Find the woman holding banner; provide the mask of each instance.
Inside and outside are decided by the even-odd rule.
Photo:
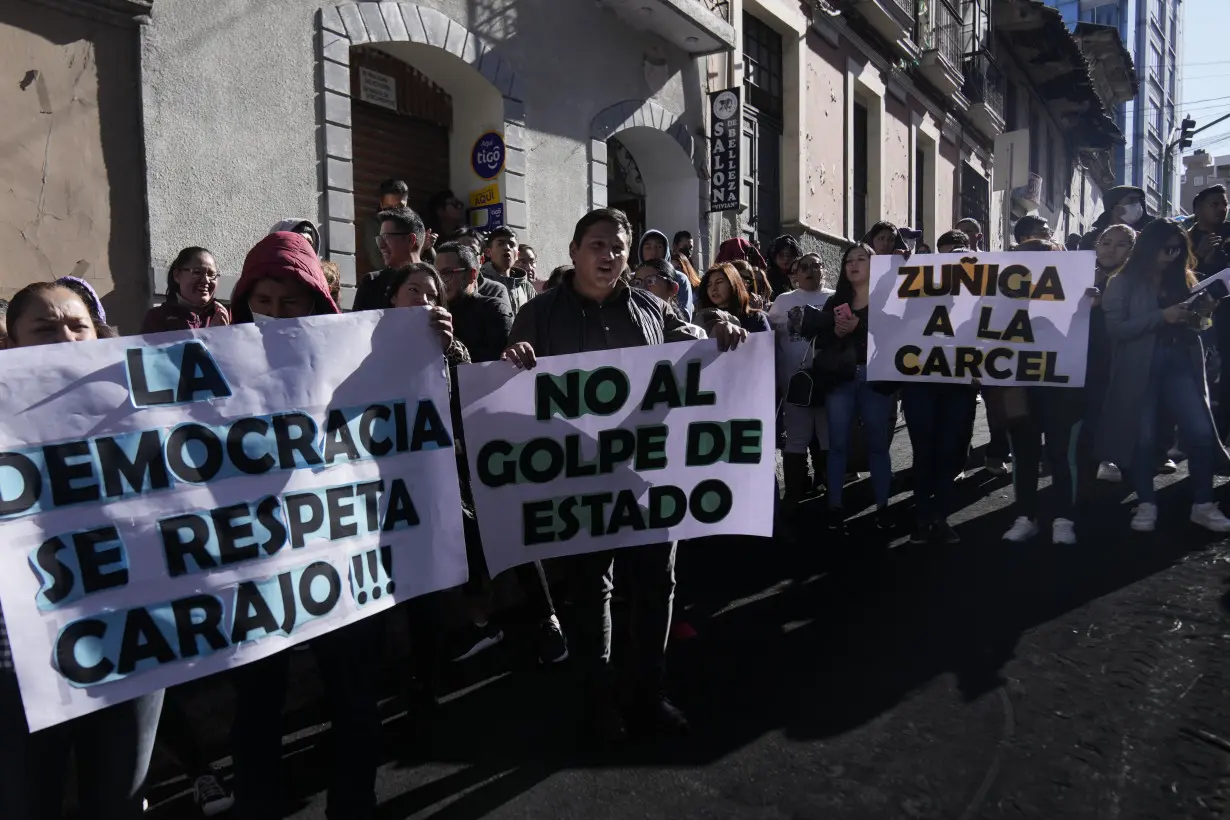
[[[788,316],[788,331],[817,341],[816,369],[828,386],[826,398],[829,443],[828,480],[829,529],[844,532],[843,489],[852,436],[857,418],[862,418],[877,513],[876,526],[882,530],[888,529],[887,508],[892,476],[889,446],[891,442],[895,405],[891,395],[896,389],[896,383],[868,383],[866,376],[868,345],[868,314],[871,248],[863,243],[848,247],[844,255],[834,295],[819,309],[809,305],[792,308]]]
[[[135,820],[142,815],[143,793],[164,697],[162,690],[108,707],[30,735],[4,626],[0,616],[0,816],[6,820],[50,820],[61,816],[70,751],[75,752],[79,784],[78,801],[89,817],[101,820]],[[18,347],[97,340],[100,333],[82,296],[62,284],[42,282],[29,285],[14,295],[8,310],[8,347]]]
[[[1230,463],[1230,457],[1218,438],[1210,407],[1202,344],[1199,335],[1202,313],[1210,313],[1215,304],[1210,297],[1189,297],[1196,280],[1193,270],[1195,262],[1188,236],[1177,223],[1161,220],[1150,222],[1139,234],[1133,254],[1121,272],[1109,280],[1101,300],[1107,334],[1115,348],[1105,398],[1105,406],[1131,410],[1102,415],[1097,442],[1100,457],[1129,471],[1139,502],[1131,522],[1132,530],[1151,533],[1156,527],[1157,511],[1153,481],[1159,431],[1157,421],[1159,408],[1164,405],[1178,427],[1181,445],[1188,456],[1193,494],[1190,522],[1214,532],[1230,532],[1230,522],[1213,499],[1213,480],[1217,463]]]

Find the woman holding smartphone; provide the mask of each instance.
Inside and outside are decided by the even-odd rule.
[[[828,418],[829,454],[827,468],[828,482],[829,530],[844,531],[846,518],[842,502],[851,435],[857,418],[862,417],[877,512],[876,526],[881,529],[890,528],[886,515],[892,476],[889,452],[895,408],[891,395],[896,383],[871,383],[867,382],[868,324],[871,248],[862,243],[850,246],[843,256],[835,292],[821,309],[809,305],[792,308],[788,315],[788,332],[816,341],[816,372],[828,388],[825,400]]]
[[[1133,254],[1121,272],[1108,280],[1101,302],[1107,335],[1115,348],[1105,398],[1105,407],[1130,408],[1131,412],[1103,413],[1097,443],[1100,457],[1128,471],[1139,501],[1131,522],[1132,530],[1148,533],[1156,528],[1157,512],[1153,482],[1158,435],[1157,412],[1162,402],[1178,428],[1181,446],[1188,455],[1193,497],[1190,521],[1212,532],[1230,532],[1230,522],[1212,499],[1215,466],[1230,463],[1230,459],[1217,436],[1209,401],[1200,331],[1215,300],[1205,294],[1191,301],[1191,289],[1196,283],[1192,250],[1188,236],[1177,223],[1160,220],[1149,223],[1139,234]]]

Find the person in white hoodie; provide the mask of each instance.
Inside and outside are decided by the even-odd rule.
[[[779,396],[785,396],[790,381],[796,372],[809,368],[813,358],[811,341],[788,331],[788,316],[791,308],[811,305],[819,310],[835,292],[823,286],[823,265],[818,254],[808,253],[795,260],[791,271],[796,287],[777,296],[769,312],[769,320],[776,337],[776,371]],[[818,386],[813,392],[812,401],[806,406],[783,402],[786,439],[783,449],[783,468],[786,505],[793,506],[800,502],[810,486],[808,471],[808,449],[814,438],[820,442],[820,452],[828,452],[828,429],[822,390]],[[813,466],[817,476],[824,475],[825,465],[818,461]]]

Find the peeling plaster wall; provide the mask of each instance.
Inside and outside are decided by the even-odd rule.
[[[908,108],[890,93],[885,98],[884,136],[885,148],[883,155],[885,164],[882,171],[883,189],[883,213],[868,222],[880,219],[889,221],[899,226],[911,225],[914,220],[909,212],[910,194],[910,153],[909,142],[910,120]]]
[[[143,84],[151,224],[150,239],[155,271],[186,244],[202,244],[214,250],[224,274],[237,274],[247,251],[278,218],[300,215],[320,221],[325,211],[319,112],[318,0],[237,0],[209,3],[198,0],[158,0],[154,20],[145,32]],[[497,48],[516,73],[524,101],[528,229],[523,238],[539,249],[541,269],[564,263],[573,226],[588,206],[590,126],[596,114],[622,101],[651,99],[669,111],[684,115],[695,133],[703,133],[704,109],[696,62],[655,35],[638,31],[591,3],[554,0],[421,0]],[[651,52],[666,59],[665,71],[645,71],[645,56]],[[676,226],[658,225],[669,233]]]
[[[137,31],[95,22],[17,0],[8,0],[0,6],[0,98],[0,144],[5,148],[0,154],[0,248],[0,297],[7,298],[29,282],[56,278],[77,271],[103,296],[110,323],[135,332],[148,305],[144,231],[145,217],[141,163]]]
[[[807,41],[806,69],[807,121],[805,132],[804,199],[807,224],[838,236],[844,236],[845,160],[845,81],[846,49],[833,47],[813,30],[808,30]]]
[[[938,152],[939,158],[936,179],[937,196],[936,209],[936,226],[937,234],[949,230],[962,217],[954,212],[959,202],[960,187],[959,170],[961,161],[959,149],[956,144],[945,137],[941,135]]]

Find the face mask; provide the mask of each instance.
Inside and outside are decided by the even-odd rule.
[[[278,317],[273,317],[266,315],[257,313],[253,311],[252,313],[253,323],[260,324],[268,322],[276,321]]]
[[[1133,225],[1143,217],[1143,206],[1138,203],[1127,206],[1124,207],[1122,217],[1128,225]]]

